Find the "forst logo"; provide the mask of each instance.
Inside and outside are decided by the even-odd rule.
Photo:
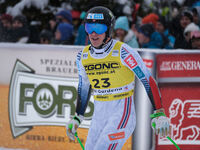
[[[66,122],[70,120],[70,117],[74,116],[77,102],[77,96],[78,78],[68,78],[40,75],[34,74],[33,70],[18,60],[15,65],[11,79],[10,85],[9,96],[9,112],[10,124],[13,137],[15,138],[19,136],[32,129],[32,126],[38,126],[43,125],[50,126],[66,126]],[[84,118],[85,119],[82,124],[83,127],[89,127],[91,118],[94,110],[93,98],[89,101]]]
[[[34,108],[37,113],[42,117],[49,117],[56,112],[58,117],[59,116],[64,116],[64,106],[69,105],[71,109],[70,115],[74,115],[75,113],[75,102],[77,97],[76,94],[76,88],[72,86],[59,86],[58,89],[58,94],[56,94],[56,92],[54,88],[49,84],[45,83],[39,85],[35,88],[34,89],[35,85],[33,84],[26,84],[22,83],[20,86],[20,96],[19,113],[22,114],[26,114],[27,106],[32,104]],[[71,97],[67,98],[66,94],[71,94]]]

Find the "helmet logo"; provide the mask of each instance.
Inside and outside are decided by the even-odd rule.
[[[103,20],[104,19],[104,15],[99,13],[88,13],[87,18],[88,19],[92,19],[95,20],[93,19],[98,20]]]

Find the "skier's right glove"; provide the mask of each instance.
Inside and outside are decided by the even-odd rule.
[[[75,116],[67,123],[66,127],[67,131],[67,135],[71,140],[75,140],[74,136],[75,136],[76,131],[81,123],[84,117],[80,115],[79,116]]]
[[[170,132],[169,120],[166,116],[164,112],[164,109],[161,109],[155,112],[155,113],[151,115],[152,120],[151,123],[152,127],[156,132],[156,134],[160,134],[160,136],[165,136],[171,133]]]

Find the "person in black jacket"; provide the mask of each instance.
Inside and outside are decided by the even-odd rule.
[[[12,29],[13,27],[12,31],[13,29],[12,36],[12,42],[23,43],[27,43],[29,38],[30,32],[27,24],[27,20],[25,16],[21,15],[19,15],[13,18]]]
[[[174,48],[177,49],[189,49],[191,48],[186,41],[184,35],[184,30],[186,27],[186,26],[192,22],[193,22],[193,16],[191,11],[187,10],[183,10],[179,15],[178,18],[178,22],[175,23],[179,25],[178,26],[176,30],[176,33],[174,34],[176,39],[175,41]]]

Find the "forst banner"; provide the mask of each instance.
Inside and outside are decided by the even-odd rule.
[[[65,127],[67,122],[75,113],[77,96],[78,76],[76,65],[76,54],[84,47],[70,46],[52,46],[30,45],[0,44],[0,69],[2,70],[0,76],[0,111],[1,115],[0,120],[0,149],[22,149],[37,150],[41,149],[56,150],[76,150],[81,148],[77,140],[73,141],[69,140],[66,134],[66,129]],[[78,130],[78,135],[83,145],[85,144],[94,108],[93,101],[94,101],[92,96],[91,98],[85,114],[85,118]],[[131,150],[131,137],[124,146],[123,150]]]
[[[171,136],[173,139],[179,146],[181,150],[200,150],[200,54],[177,54],[179,55],[173,54],[164,55],[157,55],[157,74],[161,92],[163,104],[165,111],[166,115],[169,117],[171,129]],[[166,150],[170,149],[175,150],[177,149],[170,141],[165,138],[158,137],[157,139],[156,150]]]

